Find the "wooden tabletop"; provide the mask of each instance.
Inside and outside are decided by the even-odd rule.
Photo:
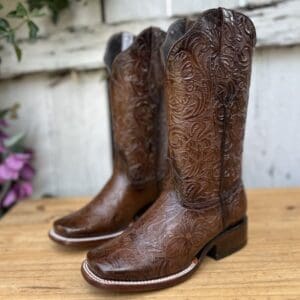
[[[170,299],[175,300],[198,299],[300,299],[300,189],[248,190],[249,207],[248,211],[249,221],[249,241],[247,246],[239,252],[222,260],[217,261],[207,258],[193,276],[185,282],[177,286],[159,291],[134,294],[120,294],[103,291],[92,287],[85,282],[80,273],[80,265],[85,256],[85,251],[71,250],[56,245],[48,239],[47,232],[54,219],[78,208],[89,200],[86,198],[52,199],[33,201],[24,201],[12,209],[0,222],[0,299],[104,299]]]

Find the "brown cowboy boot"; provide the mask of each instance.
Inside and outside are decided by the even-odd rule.
[[[56,221],[53,228],[49,233],[50,238],[61,244],[74,246],[91,245],[120,235],[158,196],[160,192],[160,183],[164,173],[166,162],[167,145],[165,141],[166,127],[163,98],[163,75],[160,57],[160,48],[165,37],[165,33],[157,28],[148,28],[136,37],[126,33],[117,34],[111,38],[108,45],[105,59],[110,75],[109,94],[112,114],[114,149],[114,162],[113,173],[109,181],[95,198],[81,209]],[[128,42],[132,44],[128,48]]]
[[[206,255],[219,259],[237,251],[246,244],[247,234],[246,201],[241,175],[242,152],[250,78],[252,53],[255,42],[255,30],[251,21],[245,16],[235,11],[220,8],[204,12],[194,21],[180,20],[170,27],[162,51],[165,61],[168,123],[168,139],[170,170],[170,177],[159,198],[147,212],[130,228],[121,236],[89,252],[82,266],[82,274],[88,282],[96,286],[113,290],[140,291],[162,288],[181,282],[195,271]]]

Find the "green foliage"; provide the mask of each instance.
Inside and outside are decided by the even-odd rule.
[[[22,143],[23,145],[25,135],[22,133],[20,133],[6,139],[4,143],[4,146],[9,149],[15,152],[18,152],[21,147]]]
[[[14,10],[10,11],[5,17],[0,17],[0,43],[2,39],[3,40],[12,45],[15,51],[18,61],[20,61],[22,57],[22,52],[18,44],[16,37],[16,33],[19,29],[25,25],[27,25],[28,31],[28,36],[31,41],[33,41],[37,39],[39,28],[37,24],[33,20],[33,18],[40,17],[44,15],[41,11],[46,7],[51,13],[52,19],[55,24],[58,20],[59,14],[61,11],[69,6],[69,0],[27,0],[27,5],[19,2]],[[20,22],[13,28],[9,22],[9,19],[16,19]],[[3,10],[3,6],[0,2],[0,10]]]
[[[15,152],[22,152],[22,147],[24,140],[25,135],[22,133],[20,133],[6,138],[2,143],[8,150]],[[0,120],[3,120],[4,118],[8,119],[17,119],[18,117],[18,111],[20,107],[20,103],[17,103],[12,106],[8,108],[0,110]]]
[[[20,105],[21,104],[17,103],[12,106],[6,109],[1,109],[0,112],[0,120],[8,116],[11,119],[17,119],[18,117],[18,111],[20,107]]]
[[[18,61],[20,61],[22,57],[22,51],[21,49],[15,41],[14,41],[13,45],[15,52],[15,53],[17,57]]]
[[[33,22],[32,21],[28,21],[27,23],[29,31],[29,37],[31,40],[35,40],[37,38],[37,34],[39,29],[37,25]]]
[[[50,10],[50,11],[52,15],[52,19],[54,23],[57,23],[60,12],[69,6],[69,0],[27,0],[27,2],[29,6],[30,11],[43,9],[41,8],[46,7]]]
[[[28,14],[27,10],[26,9],[22,3],[18,3],[16,8],[17,9],[12,11],[7,14],[7,17],[12,18],[17,18],[21,19],[27,16]]]

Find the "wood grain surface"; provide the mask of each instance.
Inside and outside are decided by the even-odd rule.
[[[111,293],[96,289],[88,285],[83,279],[80,273],[80,266],[86,251],[66,249],[56,245],[48,239],[47,232],[54,219],[78,208],[89,200],[85,198],[44,199],[36,201],[25,201],[12,209],[0,222],[0,299],[110,299],[170,299],[174,300],[199,299],[300,299],[300,189],[248,190],[249,207],[248,211],[249,221],[249,242],[246,248],[235,254],[217,262],[208,257],[192,278],[177,286],[159,291],[134,294],[125,294]]]

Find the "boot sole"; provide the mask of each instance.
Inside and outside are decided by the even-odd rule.
[[[213,239],[201,249],[188,267],[177,273],[168,276],[155,279],[139,281],[123,281],[104,279],[93,273],[86,259],[82,264],[81,271],[84,278],[91,284],[96,287],[113,291],[130,292],[147,291],[161,289],[173,286],[185,280],[195,272],[203,260],[206,255],[217,260],[221,259],[234,253],[244,247],[247,242],[247,219],[246,217],[236,224],[228,228]]]
[[[48,234],[49,238],[55,242],[61,245],[75,247],[83,247],[99,245],[99,243],[112,239],[120,235],[125,231],[123,230],[109,234],[90,237],[86,237],[72,238],[63,236],[56,233],[54,229],[51,229]]]

